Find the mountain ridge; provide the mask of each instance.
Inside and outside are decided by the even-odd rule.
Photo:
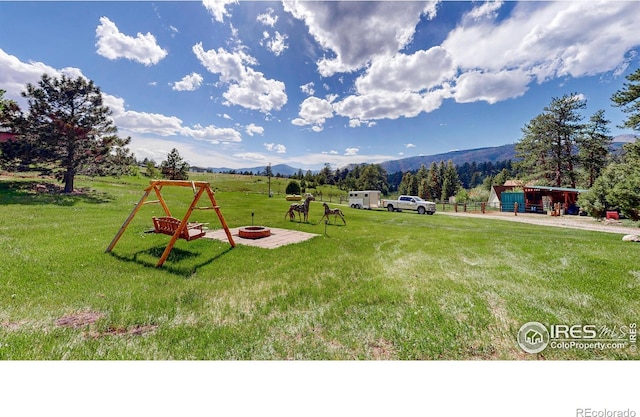
[[[500,161],[511,160],[516,161],[515,143],[491,147],[484,147],[461,150],[457,150],[431,155],[424,155],[414,156],[383,162],[379,164],[390,174],[418,170],[423,163],[427,168],[432,162],[436,162],[452,160],[455,165],[462,165],[465,163],[475,163],[489,162],[494,163]],[[250,172],[255,175],[266,172],[267,166],[256,166],[258,167],[233,169],[229,168],[208,168],[206,169],[216,173],[224,172],[232,172],[241,173]],[[301,169],[292,167],[286,164],[278,164],[271,167],[273,175],[289,176],[297,174]],[[631,134],[617,135],[613,139],[613,144],[614,151],[621,149],[623,144],[634,141],[639,137]],[[352,169],[356,164],[350,164],[345,168]],[[304,174],[308,170],[302,170]],[[317,173],[317,170],[311,172]]]

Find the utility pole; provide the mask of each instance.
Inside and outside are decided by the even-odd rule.
[[[271,176],[271,172],[272,174],[271,167],[271,163],[269,163],[267,172],[268,178],[268,186],[269,188],[268,195],[270,199],[272,197],[271,190],[271,180],[270,182]]]

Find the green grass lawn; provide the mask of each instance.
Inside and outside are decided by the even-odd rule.
[[[39,179],[2,179],[0,185],[0,359],[554,359],[635,359],[637,354],[629,350],[561,350],[548,348],[539,354],[525,354],[516,343],[516,333],[525,322],[622,326],[638,321],[640,308],[640,246],[622,242],[619,235],[443,215],[423,216],[410,212],[362,211],[344,208],[348,225],[336,224],[317,223],[323,213],[320,201],[311,203],[310,223],[289,222],[284,216],[290,203],[280,196],[268,199],[266,178],[223,175],[200,175],[191,179],[210,181],[229,227],[249,226],[253,212],[255,224],[320,234],[308,241],[271,250],[239,245],[234,248],[214,240],[179,241],[162,269],[154,267],[170,237],[146,233],[152,226],[151,217],[162,213],[159,206],[144,206],[111,254],[104,250],[143,193],[147,178],[79,179],[77,186],[92,190],[82,195],[67,196],[34,191]],[[182,215],[193,197],[191,189],[164,189],[164,194],[175,216]],[[195,212],[191,219],[208,222],[210,228],[220,228],[213,211]],[[60,319],[91,317],[92,323],[75,327]]]

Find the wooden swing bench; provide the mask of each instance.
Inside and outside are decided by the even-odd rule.
[[[160,267],[165,262],[175,243],[180,238],[189,241],[203,237],[206,233],[203,227],[204,223],[188,222],[189,218],[194,210],[214,210],[226,234],[231,247],[235,247],[235,243],[220,209],[215,200],[214,193],[209,183],[200,181],[162,180],[152,180],[143,195],[121,227],[106,250],[107,254],[112,250],[138,211],[143,205],[157,203],[161,205],[165,215],[161,217],[153,217],[154,232],[169,235],[171,238],[156,266]],[[163,186],[189,187],[193,190],[194,198],[182,220],[173,217],[161,193]],[[208,196],[211,205],[206,207],[196,207],[199,200],[204,193]],[[159,200],[147,201],[147,197],[154,191]]]
[[[181,221],[176,218],[168,216],[162,217],[152,217],[155,233],[159,233],[173,236],[180,227]],[[178,237],[187,241],[194,240],[203,237],[206,233],[203,229],[203,223],[189,222],[185,228],[184,227]]]

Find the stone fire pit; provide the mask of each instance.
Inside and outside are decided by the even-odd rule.
[[[240,237],[250,239],[258,239],[270,236],[272,231],[268,228],[263,226],[247,226],[239,229],[238,233]]]

